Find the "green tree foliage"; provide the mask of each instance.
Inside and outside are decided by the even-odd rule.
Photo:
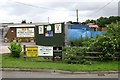
[[[92,49],[94,51],[101,51],[105,54],[101,55],[103,59],[101,60],[104,60],[108,58],[109,57],[114,57],[115,54],[114,53],[119,51],[120,49],[120,24],[119,26],[120,22],[118,23],[113,23],[109,25],[107,34],[100,36],[97,38],[93,40],[95,41],[91,43],[89,47],[91,48],[89,49]]]
[[[84,22],[87,24],[92,23],[96,24],[96,20],[91,19],[93,20],[91,20],[89,19]]]
[[[109,24],[109,19],[106,17],[99,17],[101,18],[97,19],[97,23],[99,26],[100,27],[106,27],[107,24]]]
[[[63,60],[65,63],[72,64],[90,64],[90,62],[85,59],[85,55],[87,50],[86,48],[81,48],[73,47],[71,48],[72,47],[68,48],[64,51],[67,53],[64,53]]]
[[[86,47],[87,45],[87,43],[89,40],[88,34],[86,32],[86,37],[85,38],[81,37],[83,36],[81,35],[80,39],[76,39],[69,41],[71,42],[71,46],[82,47]]]
[[[12,40],[14,41],[10,43],[10,47],[9,48],[11,52],[11,56],[14,57],[19,58],[20,56],[21,50],[22,52],[22,47],[20,41],[17,42],[16,40]]]
[[[96,20],[91,20],[89,19],[84,22],[84,24],[87,23],[85,24],[91,23],[96,24],[100,27],[103,28],[101,27],[106,27],[106,25],[113,23],[117,23],[117,21],[120,21],[120,16],[109,16],[111,17],[106,18],[108,17],[101,17]]]
[[[22,24],[26,24],[26,20],[22,20],[21,24],[22,22]]]

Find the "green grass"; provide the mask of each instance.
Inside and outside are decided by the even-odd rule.
[[[11,55],[7,54],[3,54],[3,55],[0,55],[1,56],[2,56],[2,68],[14,68],[29,69],[53,69],[69,71],[107,71],[112,70],[117,71],[118,69],[118,63],[119,63],[118,61],[104,62],[98,62],[91,65],[77,64],[68,64],[60,62],[37,62],[29,60],[25,61],[23,57],[19,58],[13,58],[9,56]]]
[[[0,55],[0,67],[2,67],[2,55]]]

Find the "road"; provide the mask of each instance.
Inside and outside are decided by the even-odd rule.
[[[3,71],[2,74],[2,78],[118,78],[118,74],[106,74],[102,75],[94,74],[63,74],[55,72],[30,72],[26,71],[28,72],[24,71]]]

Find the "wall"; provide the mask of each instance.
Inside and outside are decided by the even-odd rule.
[[[8,41],[10,41],[16,38],[16,28],[10,28],[7,33],[5,37],[6,39],[7,37]]]

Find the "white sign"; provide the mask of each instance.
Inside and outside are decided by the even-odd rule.
[[[44,46],[38,46],[38,56],[53,56],[53,47],[52,47],[46,46],[48,47]]]
[[[34,28],[15,28],[17,29],[16,32],[16,36],[19,37],[34,37]]]
[[[39,30],[38,28],[39,31],[39,34],[44,34],[44,26],[39,26]]]
[[[49,26],[51,25],[47,26],[47,31],[50,31],[51,30],[51,26]]]
[[[62,29],[61,24],[55,24],[55,33],[62,33]]]

